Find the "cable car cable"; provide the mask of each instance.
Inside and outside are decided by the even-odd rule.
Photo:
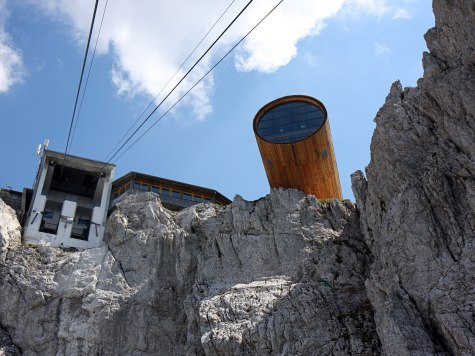
[[[194,53],[217,24],[226,13],[236,0],[232,0],[231,2],[224,11],[214,23],[203,37],[190,53],[184,61],[182,62],[180,66],[161,89],[157,95],[154,98],[142,112],[135,121],[117,143],[111,150],[107,155],[104,160],[105,162],[108,158],[121,143],[124,139],[139,121],[147,111],[157,99],[165,89],[168,85],[175,77]]]
[[[104,19],[108,3],[109,0],[106,0],[106,4],[105,4],[102,16],[101,21],[96,40],[93,53],[91,59],[83,91],[82,90],[82,95],[78,111],[74,125],[74,127],[71,138],[70,148],[72,147],[75,134],[80,115],[82,108],[83,103],[88,84],[89,79],[94,61],[96,51]]]
[[[80,79],[78,86],[76,97],[73,113],[71,120],[68,136],[67,142],[64,154],[63,160],[64,162],[65,156],[66,157],[70,139],[76,111],[78,101],[80,93],[81,86],[84,73],[89,47],[94,25],[97,8],[99,0],[96,0],[92,19],[89,34],[85,53],[81,72]]]
[[[184,94],[164,113],[145,131],[141,135],[123,152],[112,162],[114,163],[116,162],[128,151],[147,133],[170,111],[190,92],[217,66],[245,39],[280,5],[284,0],[280,0],[252,29],[242,38],[216,63]]]
[[[139,126],[119,148],[109,159],[107,162],[108,164],[133,137],[143,126],[163,103],[174,91],[183,81],[189,74],[201,61],[204,57],[227,31],[232,25],[241,15],[254,0],[250,0],[246,5],[231,22],[202,55],[180,80],[170,91],[154,109]]]

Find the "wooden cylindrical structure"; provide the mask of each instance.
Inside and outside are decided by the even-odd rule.
[[[312,194],[321,199],[337,198],[342,199],[341,188],[326,109],[322,103],[316,99],[308,96],[294,95],[277,99],[267,104],[258,111],[253,122],[254,131],[269,183],[272,188],[294,188],[302,191],[307,194]]]

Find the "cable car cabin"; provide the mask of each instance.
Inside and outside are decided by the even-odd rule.
[[[24,238],[27,243],[82,248],[98,247],[102,245],[110,199],[112,183],[115,167],[114,165],[69,155],[65,157],[63,153],[45,150],[42,155],[34,186],[32,199],[24,227]]]
[[[141,191],[153,192],[159,195],[163,206],[167,209],[177,211],[190,206],[201,203],[214,203],[222,205],[231,204],[230,200],[215,190],[175,181],[159,177],[144,174],[136,172],[129,172],[129,173],[113,182],[112,189],[112,198],[111,209],[113,209],[116,203],[120,201],[125,194]]]
[[[270,186],[274,188],[294,188],[315,196],[320,199],[337,198],[342,199],[341,188],[326,109],[320,101],[311,97],[299,95],[285,97],[272,101],[260,109],[253,120],[254,131]]]

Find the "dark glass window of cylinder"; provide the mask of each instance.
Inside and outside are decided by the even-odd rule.
[[[274,107],[267,111],[262,117],[258,123],[257,131],[260,136],[266,140],[277,143],[289,143],[301,140],[309,136],[318,130],[322,126],[324,119],[322,110],[316,105],[303,101],[295,101],[281,104]]]

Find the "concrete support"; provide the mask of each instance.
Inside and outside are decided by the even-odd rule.
[[[42,215],[47,201],[46,197],[38,193],[34,201],[34,202],[29,219],[26,223],[25,230],[25,235],[30,236],[36,241],[40,243],[41,239],[39,235],[39,231],[42,219]]]
[[[77,203],[72,201],[65,200],[63,203],[61,214],[60,222],[58,228],[57,236],[58,238],[58,242],[60,242],[64,239],[69,239],[71,236],[74,219],[76,211]]]

